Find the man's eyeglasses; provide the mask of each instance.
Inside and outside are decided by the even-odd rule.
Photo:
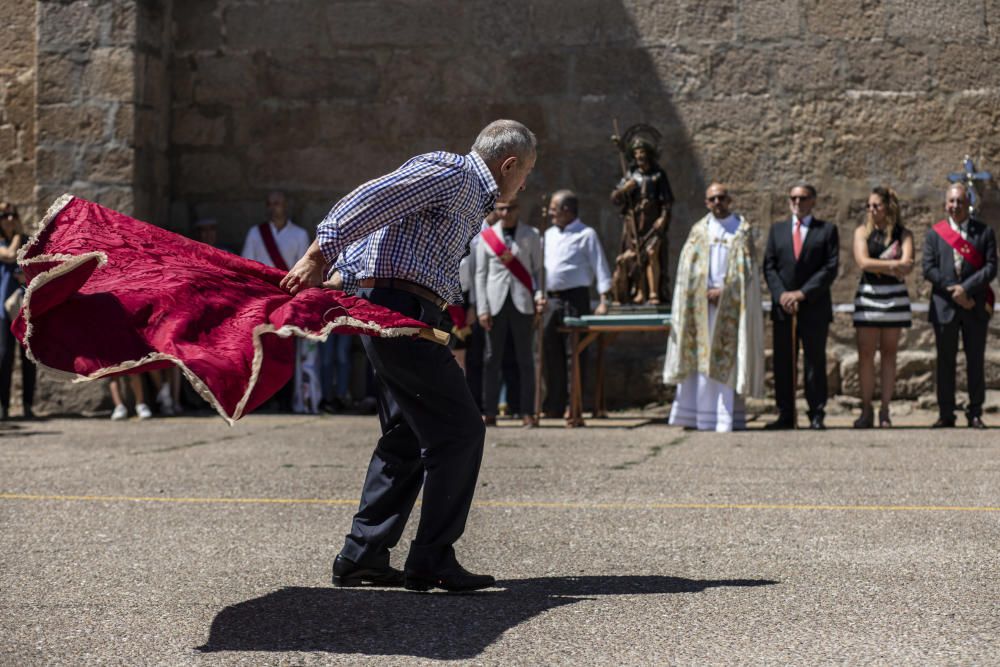
[[[798,202],[811,200],[813,196],[789,196],[789,200],[793,202]]]
[[[707,201],[712,203],[719,202],[723,202],[729,199],[728,195],[724,194],[722,195],[718,195],[712,196],[707,198]]]
[[[3,212],[1,213],[0,214],[0,219],[13,219],[17,217],[17,214],[12,212]]]

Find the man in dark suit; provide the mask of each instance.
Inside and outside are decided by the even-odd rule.
[[[837,226],[811,216],[817,193],[811,184],[798,184],[789,191],[791,219],[773,224],[770,230],[763,263],[765,278],[772,297],[771,317],[773,324],[773,361],[778,419],[765,427],[771,429],[788,429],[796,427],[794,415],[795,388],[793,384],[793,352],[800,339],[803,349],[806,398],[809,406],[810,429],[824,430],[825,405],[827,398],[826,349],[829,326],[833,318],[830,287],[837,274],[839,258],[839,238]],[[793,345],[793,318],[796,323],[794,334],[797,339]]]
[[[966,357],[969,401],[966,412],[969,428],[986,428],[981,418],[985,392],[985,352],[989,321],[993,307],[993,295],[988,283],[997,275],[997,246],[994,232],[991,228],[969,216],[969,194],[965,185],[956,184],[947,189],[945,206],[949,219],[938,222],[926,233],[923,257],[923,275],[933,285],[929,319],[934,328],[937,353],[936,377],[939,417],[933,427],[954,427],[956,358],[960,333]]]

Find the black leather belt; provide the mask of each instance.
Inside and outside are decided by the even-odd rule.
[[[585,286],[578,287],[562,290],[553,290],[547,291],[547,296],[555,298],[562,298],[572,293],[580,292],[578,291],[583,290],[587,290],[589,294],[589,287]]]
[[[414,282],[396,278],[370,278],[360,280],[358,284],[363,288],[378,288],[395,289],[407,292],[422,298],[433,303],[443,310],[448,306],[448,302],[440,297],[433,291]]]

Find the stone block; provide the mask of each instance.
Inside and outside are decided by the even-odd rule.
[[[127,185],[133,183],[135,174],[134,149],[108,145],[88,146],[82,154],[77,178],[99,184],[116,184]]]
[[[90,415],[102,411],[110,410],[112,405],[107,381],[99,381],[76,383],[57,377],[43,369],[38,369],[34,409],[39,414],[50,416],[63,415]]]
[[[885,37],[885,18],[886,10],[884,3],[867,0],[802,0],[802,10],[808,30],[811,34],[833,39],[862,40],[879,39]]]
[[[131,104],[121,104],[112,109],[113,123],[111,140],[120,144],[130,145],[134,143],[136,132],[136,120],[135,105]]]
[[[81,85],[84,96],[88,99],[109,100],[128,102],[135,101],[137,96],[136,79],[136,60],[134,51],[127,47],[97,47],[90,52],[91,59],[85,66],[83,71]]]
[[[762,94],[768,90],[773,67],[771,54],[750,48],[735,50],[723,48],[714,52],[710,58],[710,73],[712,90],[717,96]]]
[[[0,162],[6,162],[20,159],[21,155],[18,149],[17,134],[16,128],[10,124],[0,125]]]
[[[915,3],[908,0],[886,0],[885,5],[888,18],[888,36],[895,38],[913,38],[966,43],[987,37],[986,17],[983,2],[935,3]]]
[[[138,15],[141,8],[151,7],[161,3],[145,2],[114,2],[111,8],[111,15],[106,23],[106,27],[102,42],[107,45],[122,46],[135,45],[140,33],[140,29]]]
[[[34,202],[35,168],[32,161],[10,162],[4,166],[2,174],[2,187],[6,197],[15,202]]]
[[[0,24],[0,51],[3,55],[3,60],[0,64],[0,71],[4,70],[15,71],[31,68],[34,62],[35,10],[35,2],[28,0],[5,0],[3,7],[3,20]]]
[[[216,49],[222,42],[221,24],[218,14],[218,3],[214,0],[174,0],[173,13],[175,28],[175,40],[173,46],[175,51],[179,52]]]
[[[682,2],[672,3],[672,10],[677,14],[675,39],[682,44],[694,42],[722,42],[727,43],[736,41],[739,3],[723,0],[714,0],[707,2],[696,0],[683,0]]]
[[[258,67],[250,56],[238,55],[219,55],[193,56],[193,94],[196,101],[202,104],[230,102],[231,103],[245,103],[260,97],[261,91],[258,86]]]
[[[291,58],[284,54],[280,58],[268,57],[264,68],[261,92],[266,97],[302,100],[319,100],[335,98],[344,98],[364,100],[374,98],[379,88],[379,72],[374,59],[370,57],[342,57],[328,58],[305,56]]]
[[[911,44],[907,43],[877,42],[851,44],[845,48],[844,55],[845,76],[849,87],[869,90],[886,91],[925,91],[931,86],[931,64],[933,60],[928,54],[928,50],[925,44],[919,43]]]
[[[226,117],[217,113],[211,113],[195,108],[184,108],[174,110],[171,124],[171,142],[181,146],[218,146],[224,143],[226,135]],[[285,135],[276,131],[271,133],[248,134],[246,138],[248,142],[251,136],[261,137]]]
[[[81,94],[81,85],[84,62],[80,58],[64,53],[39,53],[38,57],[37,80],[37,98],[39,104],[45,104],[66,103],[78,100]]]
[[[105,129],[108,110],[102,107],[91,105],[69,104],[40,106],[38,110],[37,135],[40,143],[65,141],[69,142],[90,143],[99,142],[105,138]]]
[[[386,46],[432,48],[454,45],[456,33],[455,26],[456,17],[462,17],[465,4],[456,0],[442,0],[438,2],[421,2],[410,0],[401,0],[389,3],[362,3],[344,0],[324,4],[326,34],[323,42],[343,48],[362,46],[369,48]],[[485,29],[476,25],[474,29]]]
[[[36,161],[37,179],[39,183],[52,184],[68,184],[77,178],[77,148],[64,146],[38,148],[36,155]]]
[[[28,129],[33,127],[35,115],[35,79],[32,71],[26,71],[6,82],[5,98],[2,109],[5,120],[19,129]]]
[[[222,12],[227,47],[238,51],[249,52],[285,51],[314,54],[332,50],[327,35],[327,14],[325,10],[328,3],[318,0],[298,0],[276,4],[238,4],[225,7]]]
[[[224,153],[189,153],[181,156],[180,161],[179,186],[181,191],[194,193],[217,192],[235,189],[243,185],[243,165],[237,156]]]
[[[356,139],[360,127],[326,121],[326,111],[320,106],[312,104],[304,107],[291,106],[284,108],[269,105],[238,108],[232,111],[234,144],[238,146],[254,145],[266,148],[296,148],[312,146],[321,141],[336,140],[344,141]],[[217,133],[220,121],[224,132],[224,119],[217,118],[210,121],[201,114],[188,120],[207,130],[207,123],[211,122]],[[325,125],[331,131],[326,135],[320,128]]]
[[[798,0],[776,0],[772,2],[746,2],[739,5],[738,27],[737,33],[740,42],[788,38],[802,40],[801,22],[802,18]]]
[[[185,104],[193,102],[194,96],[196,69],[196,61],[194,56],[172,57],[169,68],[170,92],[172,104]]]
[[[350,154],[355,147],[351,146],[325,146],[308,148],[260,151],[255,146],[248,154],[249,181],[257,188],[296,189],[330,191],[338,181],[349,182],[357,179],[356,165],[350,159],[342,159],[343,154]]]
[[[772,94],[781,91],[787,94],[806,92],[842,90],[844,81],[842,66],[842,50],[848,49],[836,43],[820,46],[811,45],[806,47],[796,46],[772,51],[771,56],[775,60],[774,73],[772,84]]]
[[[645,86],[660,87],[648,54],[641,48],[627,46],[588,50],[577,53],[572,60],[558,60],[554,63],[555,71],[543,75],[540,71],[547,66],[534,67],[533,77],[543,77],[542,81],[548,82],[549,77],[559,77],[551,81],[552,87],[545,94],[560,94],[576,96],[597,95],[631,95],[640,92]],[[535,54],[535,60],[549,60],[546,56]]]
[[[111,5],[95,6],[88,2],[77,0],[70,2],[55,2],[49,1],[37,3],[38,37],[38,52],[55,51],[64,51],[76,49],[87,49],[97,45],[100,40],[102,18],[108,13]]]
[[[157,55],[141,54],[138,58],[134,85],[138,102],[146,106],[156,109],[166,108],[169,104],[169,77],[164,59]]]

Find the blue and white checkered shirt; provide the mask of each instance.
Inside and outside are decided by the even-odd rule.
[[[317,241],[326,261],[343,275],[345,292],[354,293],[360,280],[371,278],[399,278],[422,285],[450,303],[460,303],[459,262],[468,251],[470,241],[479,231],[484,214],[493,208],[499,188],[483,160],[474,151],[464,156],[443,152],[434,152],[412,158],[395,171],[360,186],[336,204],[317,229]]]

